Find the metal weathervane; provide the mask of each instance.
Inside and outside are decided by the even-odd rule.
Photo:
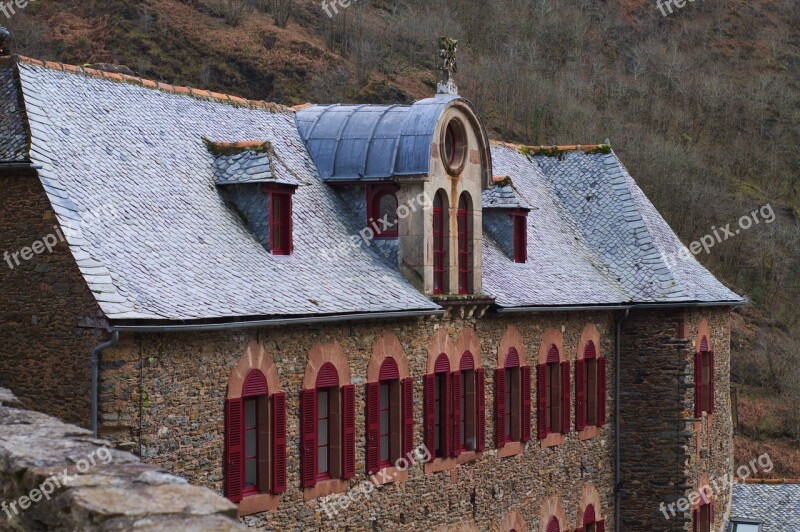
[[[454,80],[454,74],[457,73],[457,64],[456,57],[458,41],[447,36],[441,36],[439,39],[439,56],[442,61],[442,80],[439,82],[437,92],[440,94],[447,94],[458,95],[458,89]]]

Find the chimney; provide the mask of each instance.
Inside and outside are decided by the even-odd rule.
[[[0,26],[0,57],[10,55],[10,48],[11,34],[9,30],[4,27]]]

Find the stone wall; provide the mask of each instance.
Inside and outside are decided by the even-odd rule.
[[[282,389],[287,394],[288,464],[288,489],[276,510],[243,518],[250,525],[284,529],[350,527],[357,530],[426,529],[470,523],[489,530],[517,509],[531,531],[537,529],[541,504],[554,497],[567,516],[564,525],[574,529],[584,494],[597,490],[601,513],[608,523],[613,522],[613,415],[595,438],[581,441],[575,432],[570,433],[563,444],[543,449],[534,437],[521,454],[499,459],[493,443],[494,370],[501,339],[511,325],[521,332],[529,364],[535,365],[544,330],[563,331],[565,356],[574,362],[581,336],[587,323],[593,323],[601,333],[601,354],[608,356],[608,380],[613,383],[614,314],[600,313],[535,315],[465,321],[432,319],[300,327],[233,332],[123,336],[117,346],[105,351],[102,377],[101,430],[104,436],[135,448],[141,445],[143,459],[200,485],[223,490],[223,405],[228,379],[251,341],[258,342],[274,360]],[[356,476],[348,485],[353,490],[365,483],[364,388],[367,366],[376,340],[388,330],[399,338],[415,381],[415,446],[423,443],[422,376],[426,371],[430,338],[444,328],[454,343],[464,327],[473,327],[481,343],[480,351],[486,371],[487,451],[478,459],[441,472],[425,474],[421,465],[410,470],[407,481],[388,484],[354,503],[333,519],[326,515],[323,499],[305,501],[299,483],[299,396],[309,351],[318,343],[339,342],[349,358],[352,383],[356,385]],[[613,388],[609,384],[607,412],[613,413]]]
[[[623,487],[622,512],[622,529],[627,530],[692,530],[692,509],[678,510],[677,501],[700,487],[700,477],[715,478],[731,471],[733,450],[730,393],[730,335],[728,310],[707,309],[700,311],[634,311],[623,324],[622,333],[620,419],[621,463]],[[695,419],[694,360],[699,326],[704,318],[710,326],[715,357],[715,412],[711,417],[704,413],[702,419]],[[715,493],[715,530],[720,530],[730,506],[730,488]],[[675,502],[676,516],[667,509],[668,520],[663,513],[662,501],[666,507]]]
[[[140,462],[133,455],[106,447],[108,442],[92,438],[89,432],[40,413],[12,408],[18,402],[9,391],[0,388],[0,530],[64,530],[141,530],[232,531],[244,528],[235,520],[237,513],[235,505],[209,490],[189,485],[185,480]]]
[[[100,310],[82,277],[62,237],[54,214],[37,177],[0,177],[0,267],[0,340],[0,385],[13,389],[26,408],[42,411],[78,425],[88,426],[90,414],[90,355],[93,348],[102,341],[102,332],[94,327],[102,323]],[[57,241],[52,253],[44,248],[43,240]],[[22,254],[26,247],[30,255],[27,261]]]

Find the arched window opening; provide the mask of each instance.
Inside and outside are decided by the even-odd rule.
[[[537,366],[537,392],[538,396],[537,407],[537,430],[539,439],[544,439],[548,434],[555,433],[566,434],[570,429],[570,361],[561,361],[559,351],[556,345],[551,345],[547,353],[546,362]]]
[[[530,440],[530,409],[531,379],[529,366],[520,366],[520,359],[518,351],[512,346],[505,357],[505,366],[495,371],[496,444],[499,449],[509,442],[524,442]]]
[[[398,237],[399,231],[398,216],[397,212],[398,208],[398,200],[396,195],[397,187],[394,185],[372,185],[367,188],[367,226],[374,230],[376,238],[394,238]]]
[[[447,222],[447,212],[448,206],[444,192],[440,191],[435,194],[433,209],[433,293],[439,295],[447,293],[448,289],[447,280],[447,274],[449,238],[449,225]]]
[[[711,415],[714,411],[714,352],[709,349],[709,344],[707,336],[703,336],[700,343],[699,349],[695,356],[695,417],[702,417],[703,411]]]
[[[464,192],[460,197],[457,213],[458,265],[458,290],[461,295],[473,293],[472,276],[472,230],[471,226],[472,222],[472,208],[468,193]]]

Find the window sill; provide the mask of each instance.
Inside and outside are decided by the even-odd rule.
[[[541,440],[541,448],[545,448],[557,446],[561,445],[565,442],[566,438],[566,434],[556,433],[549,433],[545,438]]]
[[[599,435],[601,427],[595,425],[591,425],[586,427],[582,430],[578,432],[579,440],[583,441],[595,438]]]
[[[278,506],[280,502],[280,495],[266,494],[256,494],[244,497],[238,504],[238,516],[243,516],[275,510]]]
[[[505,443],[502,447],[497,450],[497,454],[498,458],[505,458],[518,455],[524,451],[525,445],[523,442],[514,441],[510,441]]]
[[[453,457],[448,457],[446,458],[437,458],[430,462],[424,464],[424,474],[429,475],[435,473],[454,469],[458,464],[458,459]]]
[[[305,501],[311,500],[328,495],[343,493],[347,490],[349,484],[347,481],[339,479],[326,480],[318,481],[314,487],[306,488],[303,489],[303,496]]]
[[[393,466],[385,467],[369,477],[379,485],[383,485],[396,482],[404,482],[408,480],[408,470],[406,469],[401,470]]]

